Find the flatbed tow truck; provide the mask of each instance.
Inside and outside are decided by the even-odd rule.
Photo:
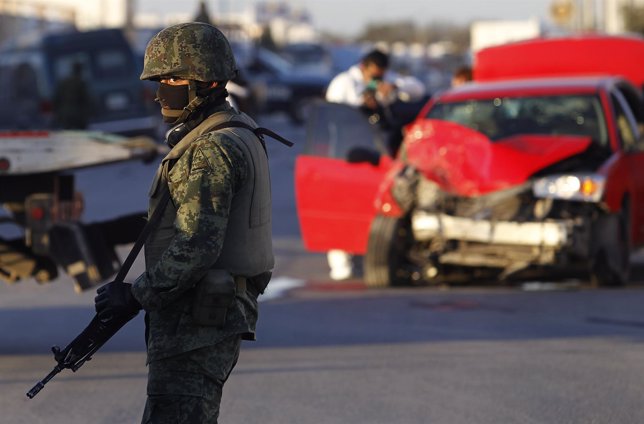
[[[76,292],[80,292],[103,282],[118,270],[120,263],[114,246],[133,242],[144,224],[145,210],[138,213],[88,225],[81,221],[83,210],[83,195],[75,189],[75,170],[133,160],[151,161],[166,148],[145,137],[127,138],[99,132],[81,131],[0,131],[0,202],[2,209],[0,216],[0,279],[10,284],[30,277],[42,284],[57,279],[59,267],[73,278]]]

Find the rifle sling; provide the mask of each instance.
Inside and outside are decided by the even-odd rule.
[[[294,143],[290,141],[276,133],[266,128],[262,127],[253,127],[250,125],[240,121],[227,121],[212,128],[210,131],[215,131],[220,129],[229,128],[243,128],[248,130],[252,132],[263,142],[263,136],[266,135],[272,138],[289,147],[292,147]]]
[[[160,221],[170,198],[170,192],[168,187],[164,184],[162,185],[163,189],[162,197],[153,212],[150,218],[139,235],[135,243],[121,267],[115,278],[115,281],[123,283],[129,271],[150,233],[157,225]]]

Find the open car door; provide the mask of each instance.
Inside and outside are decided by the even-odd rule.
[[[375,124],[370,123],[369,117],[358,109],[342,104],[320,102],[313,105],[307,123],[307,142],[304,153],[296,158],[295,177],[296,203],[302,237],[306,248],[311,251],[325,252],[331,249],[341,249],[354,254],[364,254],[366,249],[370,223],[375,215],[374,201],[380,184],[392,161],[386,152],[386,134]]]

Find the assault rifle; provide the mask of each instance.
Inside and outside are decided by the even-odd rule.
[[[51,347],[57,364],[51,372],[34,386],[26,395],[31,399],[37,395],[52,378],[65,369],[70,369],[75,373],[86,361],[91,360],[93,354],[97,351],[128,322],[134,318],[137,314],[126,316],[115,316],[108,320],[103,321],[96,315],[85,329],[70,343],[62,350],[57,346]],[[160,220],[161,216],[170,197],[169,191],[166,187],[158,204],[149,220],[141,232],[114,280],[124,284],[124,279],[142,247],[148,235]]]
[[[27,394],[30,399],[36,396],[50,380],[64,369],[70,369],[75,373],[86,361],[91,360],[93,354],[97,351],[115,334],[128,322],[135,316],[120,317],[116,317],[104,324],[96,315],[90,323],[66,348],[62,350],[57,346],[52,346],[52,351],[57,364],[51,372],[42,380],[35,385]]]

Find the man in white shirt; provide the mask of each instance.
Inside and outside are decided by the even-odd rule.
[[[328,86],[326,93],[326,101],[346,104],[357,107],[364,107],[371,110],[376,110],[379,105],[387,106],[398,99],[404,101],[411,101],[419,99],[425,94],[425,88],[419,80],[413,77],[403,76],[388,71],[389,63],[388,55],[379,50],[372,50],[361,59],[360,63],[337,75]]]
[[[389,56],[377,49],[369,52],[361,59],[360,63],[337,75],[328,86],[326,93],[326,101],[334,103],[341,103],[365,109],[371,114],[380,112],[382,106],[387,106],[398,100],[405,101],[416,101],[425,95],[425,87],[419,80],[413,77],[400,76],[388,71],[389,63]],[[356,259],[350,254],[340,249],[333,249],[326,253],[330,269],[330,277],[335,280],[343,280],[353,277]]]

